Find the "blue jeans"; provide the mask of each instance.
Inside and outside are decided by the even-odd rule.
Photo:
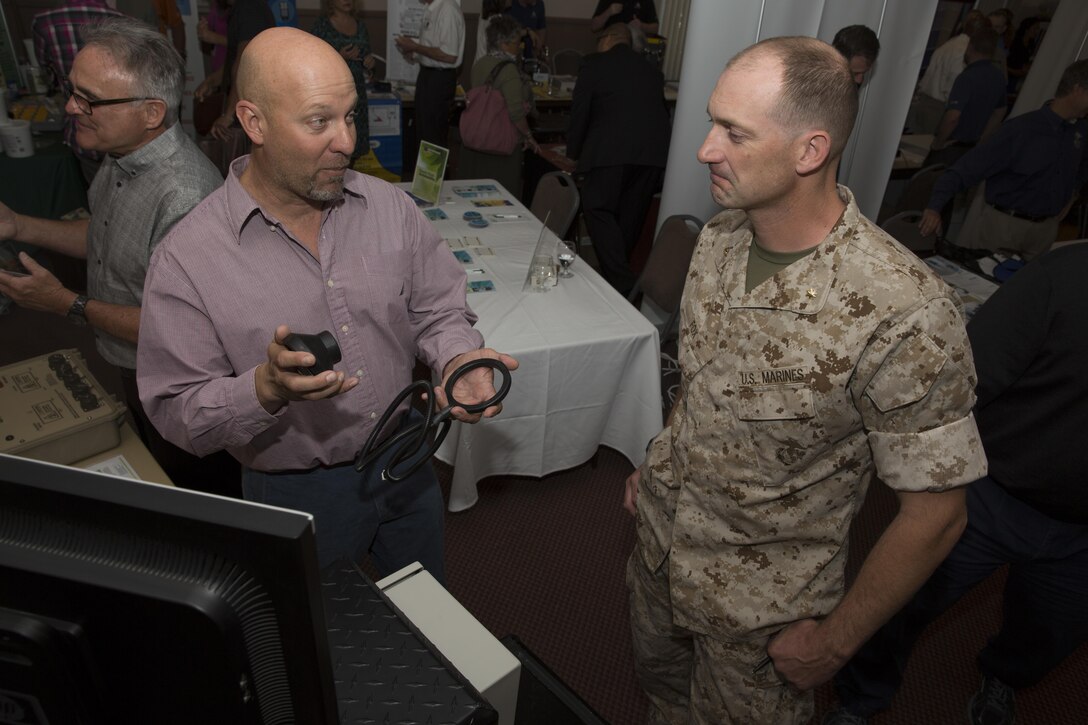
[[[872,637],[834,679],[841,705],[854,714],[868,716],[888,707],[899,686],[912,646],[925,627],[969,590],[1004,564],[1010,565],[1004,596],[1002,627],[977,657],[981,674],[995,677],[1016,689],[1036,683],[1088,638],[1088,525],[1069,524],[1050,518],[1009,494],[988,476],[971,484],[967,493],[968,525],[959,542],[914,598]]]
[[[381,472],[390,456],[390,451],[362,473],[356,472],[353,464],[295,472],[268,473],[244,468],[242,478],[243,495],[246,500],[307,512],[314,516],[319,564],[322,568],[345,556],[357,563],[369,554],[381,577],[418,560],[439,583],[445,583],[443,538],[444,500],[431,464],[425,464],[411,476],[399,482],[382,481]]]

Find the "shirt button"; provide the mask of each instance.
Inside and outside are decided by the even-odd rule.
[[[275,225],[269,225],[269,231],[275,232]]]
[[[371,412],[370,415],[370,419],[372,419],[372,420],[377,418],[377,413],[375,412]]]
[[[355,377],[361,378],[363,375],[363,371],[364,370],[360,369],[355,372]]]
[[[334,281],[330,279],[330,280],[327,281],[327,286],[331,288],[334,287]]]
[[[122,186],[122,182],[117,180],[116,185],[119,189]]]
[[[347,333],[349,329],[347,325],[343,325],[341,328],[341,331],[345,333]]]

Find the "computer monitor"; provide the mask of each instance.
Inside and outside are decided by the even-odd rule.
[[[26,723],[287,724],[325,725],[339,722],[321,594],[312,520],[309,515],[0,454],[0,721]]]

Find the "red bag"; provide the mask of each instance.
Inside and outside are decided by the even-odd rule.
[[[480,152],[505,155],[512,154],[520,141],[520,135],[510,118],[506,101],[503,94],[492,85],[501,69],[512,61],[507,60],[498,63],[488,76],[484,84],[470,90],[466,95],[465,108],[461,115],[459,125],[462,143],[467,148]]]

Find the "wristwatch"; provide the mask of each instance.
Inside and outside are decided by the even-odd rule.
[[[87,321],[85,309],[89,300],[86,295],[77,295],[65,317],[71,322],[77,325],[86,325]]]

